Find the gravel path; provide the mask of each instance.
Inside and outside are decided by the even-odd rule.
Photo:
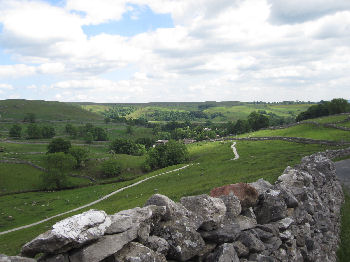
[[[234,143],[231,145],[231,147],[235,156],[233,159],[230,160],[235,160],[239,159],[239,155],[235,146],[236,144],[236,142],[232,142]]]
[[[129,188],[134,187],[149,180],[162,175],[167,174],[181,170],[189,167],[193,165],[194,164],[189,164],[179,168],[165,172],[149,177],[134,183],[128,186],[126,186],[115,191],[109,194],[108,194],[101,198],[92,202],[74,209],[55,215],[50,217],[31,224],[19,227],[12,229],[6,231],[0,232],[0,235],[3,235],[12,232],[31,227],[48,221],[54,218],[74,212],[96,204],[112,196]]]

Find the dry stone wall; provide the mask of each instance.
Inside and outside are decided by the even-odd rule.
[[[209,195],[183,197],[178,204],[162,194],[155,194],[146,202],[144,206],[122,211],[108,216],[104,211],[92,210],[71,217],[58,222],[48,231],[40,235],[23,246],[21,257],[8,257],[0,254],[0,261],[36,261],[33,257],[41,256],[37,261],[50,262],[79,262],[83,261],[96,262],[153,262],[176,261],[232,262],[265,261],[336,261],[336,252],[339,242],[340,218],[340,210],[343,199],[342,189],[336,177],[334,163],[329,159],[350,154],[350,149],[328,151],[303,158],[300,164],[294,167],[288,167],[273,185],[262,179],[250,184],[241,183],[213,189]]]

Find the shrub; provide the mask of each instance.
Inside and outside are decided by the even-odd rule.
[[[124,139],[116,138],[110,145],[110,150],[113,150],[115,153],[120,154],[139,155],[140,155],[139,149],[140,151],[140,149],[134,141],[128,139]]]
[[[12,126],[9,132],[9,136],[15,138],[19,138],[21,137],[21,133],[22,129],[21,126],[20,126],[16,124]]]
[[[25,122],[34,123],[36,122],[36,115],[33,113],[27,113],[24,117],[23,121]]]
[[[102,176],[107,178],[119,176],[121,172],[121,167],[120,163],[117,160],[113,159],[112,159],[104,161],[101,165],[101,172]]]
[[[42,126],[41,129],[41,134],[42,138],[51,138],[55,136],[55,129],[53,127],[49,126]]]
[[[34,123],[30,124],[29,124],[26,130],[27,138],[30,139],[38,139],[42,137],[42,135],[40,127],[36,124],[32,124]]]
[[[77,164],[73,156],[60,152],[58,153],[47,154],[44,159],[44,163],[46,171],[42,176],[42,184],[43,188],[47,190],[54,189],[60,189],[65,187],[68,185],[67,178],[67,173]]]
[[[71,142],[67,140],[65,140],[61,138],[56,138],[52,140],[48,146],[48,153],[51,153],[62,152],[67,154],[69,151],[71,147]]]
[[[85,148],[81,147],[73,147],[69,149],[69,154],[73,156],[76,161],[76,163],[75,168],[79,168],[83,166],[88,159],[89,155],[89,150]]]
[[[105,130],[103,128],[99,127],[95,127],[93,131],[93,139],[96,141],[106,141],[107,139],[107,134]]]
[[[167,144],[159,145],[149,151],[146,160],[145,167],[149,166],[152,170],[153,169],[161,168],[185,162],[189,160],[189,154],[187,148],[184,144],[171,140]]]

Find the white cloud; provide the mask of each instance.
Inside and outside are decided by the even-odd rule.
[[[7,80],[16,77],[50,75],[60,77],[55,83],[46,83],[50,88],[42,88],[43,92],[56,92],[56,99],[68,100],[111,101],[136,101],[193,100],[285,100],[289,98],[312,100],[325,99],[333,93],[327,89],[331,86],[335,93],[350,96],[346,76],[350,69],[349,61],[350,57],[350,18],[349,3],[338,0],[283,1],[267,0],[177,0],[132,0],[112,1],[68,0],[65,7],[51,6],[45,2],[21,0],[0,0],[0,22],[4,26],[0,44],[20,61],[14,65],[0,65],[0,78]],[[147,5],[156,13],[170,13],[174,21],[174,28],[161,28],[131,37],[102,33],[87,38],[81,26],[121,20],[125,12],[133,11],[132,5]],[[120,81],[114,81],[111,73],[127,67],[135,67],[135,74]]]
[[[309,20],[313,20],[325,15],[334,13],[345,10],[350,10],[350,2],[346,0],[287,0],[279,1],[281,0],[267,0],[271,5],[271,21],[278,23],[301,23]]]
[[[0,89],[8,90],[12,90],[13,88],[13,86],[9,84],[4,83],[0,83]]]
[[[20,77],[34,75],[36,71],[35,67],[26,65],[24,64],[18,64],[14,65],[0,65],[0,78],[18,78]]]

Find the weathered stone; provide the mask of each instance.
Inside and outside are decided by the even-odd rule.
[[[282,219],[287,216],[287,207],[283,199],[281,199],[280,195],[280,191],[270,190],[261,195],[261,196],[259,200],[259,204],[255,209],[255,213],[259,224],[264,224]]]
[[[234,247],[237,253],[238,257],[247,257],[249,254],[249,248],[244,245],[241,241],[237,241],[233,242]]]
[[[230,222],[232,223],[226,223],[222,224],[219,228],[211,231],[200,231],[201,236],[207,241],[214,242],[218,244],[221,244],[227,242],[232,242],[236,240],[239,236],[241,232],[240,226],[237,224]]]
[[[277,262],[278,260],[273,257],[269,256],[267,256],[260,254],[253,254],[249,256],[249,260],[251,261],[262,262]]]
[[[171,221],[167,221],[169,222],[162,223],[154,230],[154,234],[163,238],[168,242],[170,247],[168,253],[167,258],[178,260],[185,261],[199,254],[204,247],[205,243],[201,236],[193,227],[189,227],[185,225],[181,224],[174,223]]]
[[[256,216],[252,207],[251,207],[247,209],[244,209],[241,214],[243,216],[254,219],[255,220],[256,220]]]
[[[267,190],[272,189],[273,186],[267,181],[261,178],[255,182],[249,183],[250,186],[254,187],[257,191],[259,195],[260,195],[266,192]]]
[[[219,197],[225,195],[229,195],[233,193],[236,197],[237,196],[240,201],[242,208],[247,208],[256,205],[258,198],[259,195],[257,190],[253,187],[248,184],[244,183],[238,183],[236,184],[226,185],[221,187],[215,188],[210,192],[210,196],[215,197]]]
[[[98,241],[73,252],[70,256],[70,262],[80,262],[85,261],[94,262],[98,262],[111,255],[117,252],[123,248],[123,246],[137,238],[138,227],[134,227],[122,233],[113,235],[108,235],[101,237]]]
[[[37,260],[33,259],[19,256],[7,256],[3,254],[0,254],[0,262],[34,262]]]
[[[294,187],[303,188],[304,186],[309,187],[312,182],[312,176],[307,172],[289,167],[287,167],[284,171],[282,175],[278,177],[277,183],[280,183],[286,187]]]
[[[67,253],[65,253],[63,254],[46,255],[45,255],[41,257],[38,260],[38,262],[69,262],[69,257]]]
[[[163,217],[164,221],[173,221],[174,223],[183,224],[194,228],[197,229],[201,226],[203,222],[202,218],[198,216],[192,212],[186,209],[182,204],[176,203],[167,197],[163,195],[157,194],[155,194],[148,199],[145,205],[146,206],[153,205],[160,206],[164,206],[166,207],[166,211]]]
[[[143,245],[139,243],[133,242],[126,244],[120,251],[118,251],[115,255],[114,253],[115,262],[166,262],[166,259],[164,255],[156,252]]]
[[[141,244],[143,244],[153,250],[164,255],[167,255],[169,249],[169,245],[167,241],[164,239],[160,237],[156,236],[150,236]]]
[[[167,208],[160,206],[150,205],[142,208],[138,207],[132,209],[121,211],[115,214],[110,216],[111,221],[111,225],[106,228],[106,234],[112,234],[124,232],[137,224],[141,223],[146,221],[151,222],[159,221],[165,214]]]
[[[197,262],[204,262],[209,254],[217,247],[217,244],[215,243],[206,243],[205,246],[200,252],[197,256],[195,260]]]
[[[220,196],[220,199],[222,199],[226,207],[226,215],[231,218],[233,218],[237,216],[241,213],[242,209],[239,199],[233,194],[228,194],[230,195],[226,195]]]
[[[255,235],[260,239],[263,241],[264,241],[270,238],[274,237],[274,234],[270,232],[262,230],[263,229],[257,228],[253,228],[255,229],[248,231],[251,232]]]
[[[287,218],[284,218],[280,220],[275,222],[279,229],[280,230],[285,230],[289,228],[294,222],[295,221],[291,218],[289,217],[285,217]]]
[[[40,235],[22,247],[22,254],[29,257],[33,257],[39,253],[60,253],[65,252],[73,248],[81,246],[86,243],[95,240],[104,235],[106,228],[111,225],[111,221],[104,211],[92,210],[88,211],[63,220],[53,225],[52,229]]]
[[[215,249],[214,253],[213,253],[209,255],[208,256],[206,260],[208,262],[238,262],[240,261],[235,250],[235,248],[233,244],[231,243],[224,243]]]
[[[256,227],[257,223],[256,219],[240,215],[231,220],[233,221],[233,222],[238,224],[241,230],[245,230],[250,229]]]
[[[226,212],[226,207],[222,199],[216,198],[211,197],[205,194],[197,196],[192,196],[184,197],[180,199],[180,203],[186,208],[194,213],[198,216],[201,217],[203,222],[200,228],[207,231],[212,230],[218,227],[223,220]]]
[[[243,231],[240,235],[239,240],[240,241],[246,246],[248,247],[250,252],[253,253],[264,251],[265,247],[262,241],[252,234],[253,233]]]

